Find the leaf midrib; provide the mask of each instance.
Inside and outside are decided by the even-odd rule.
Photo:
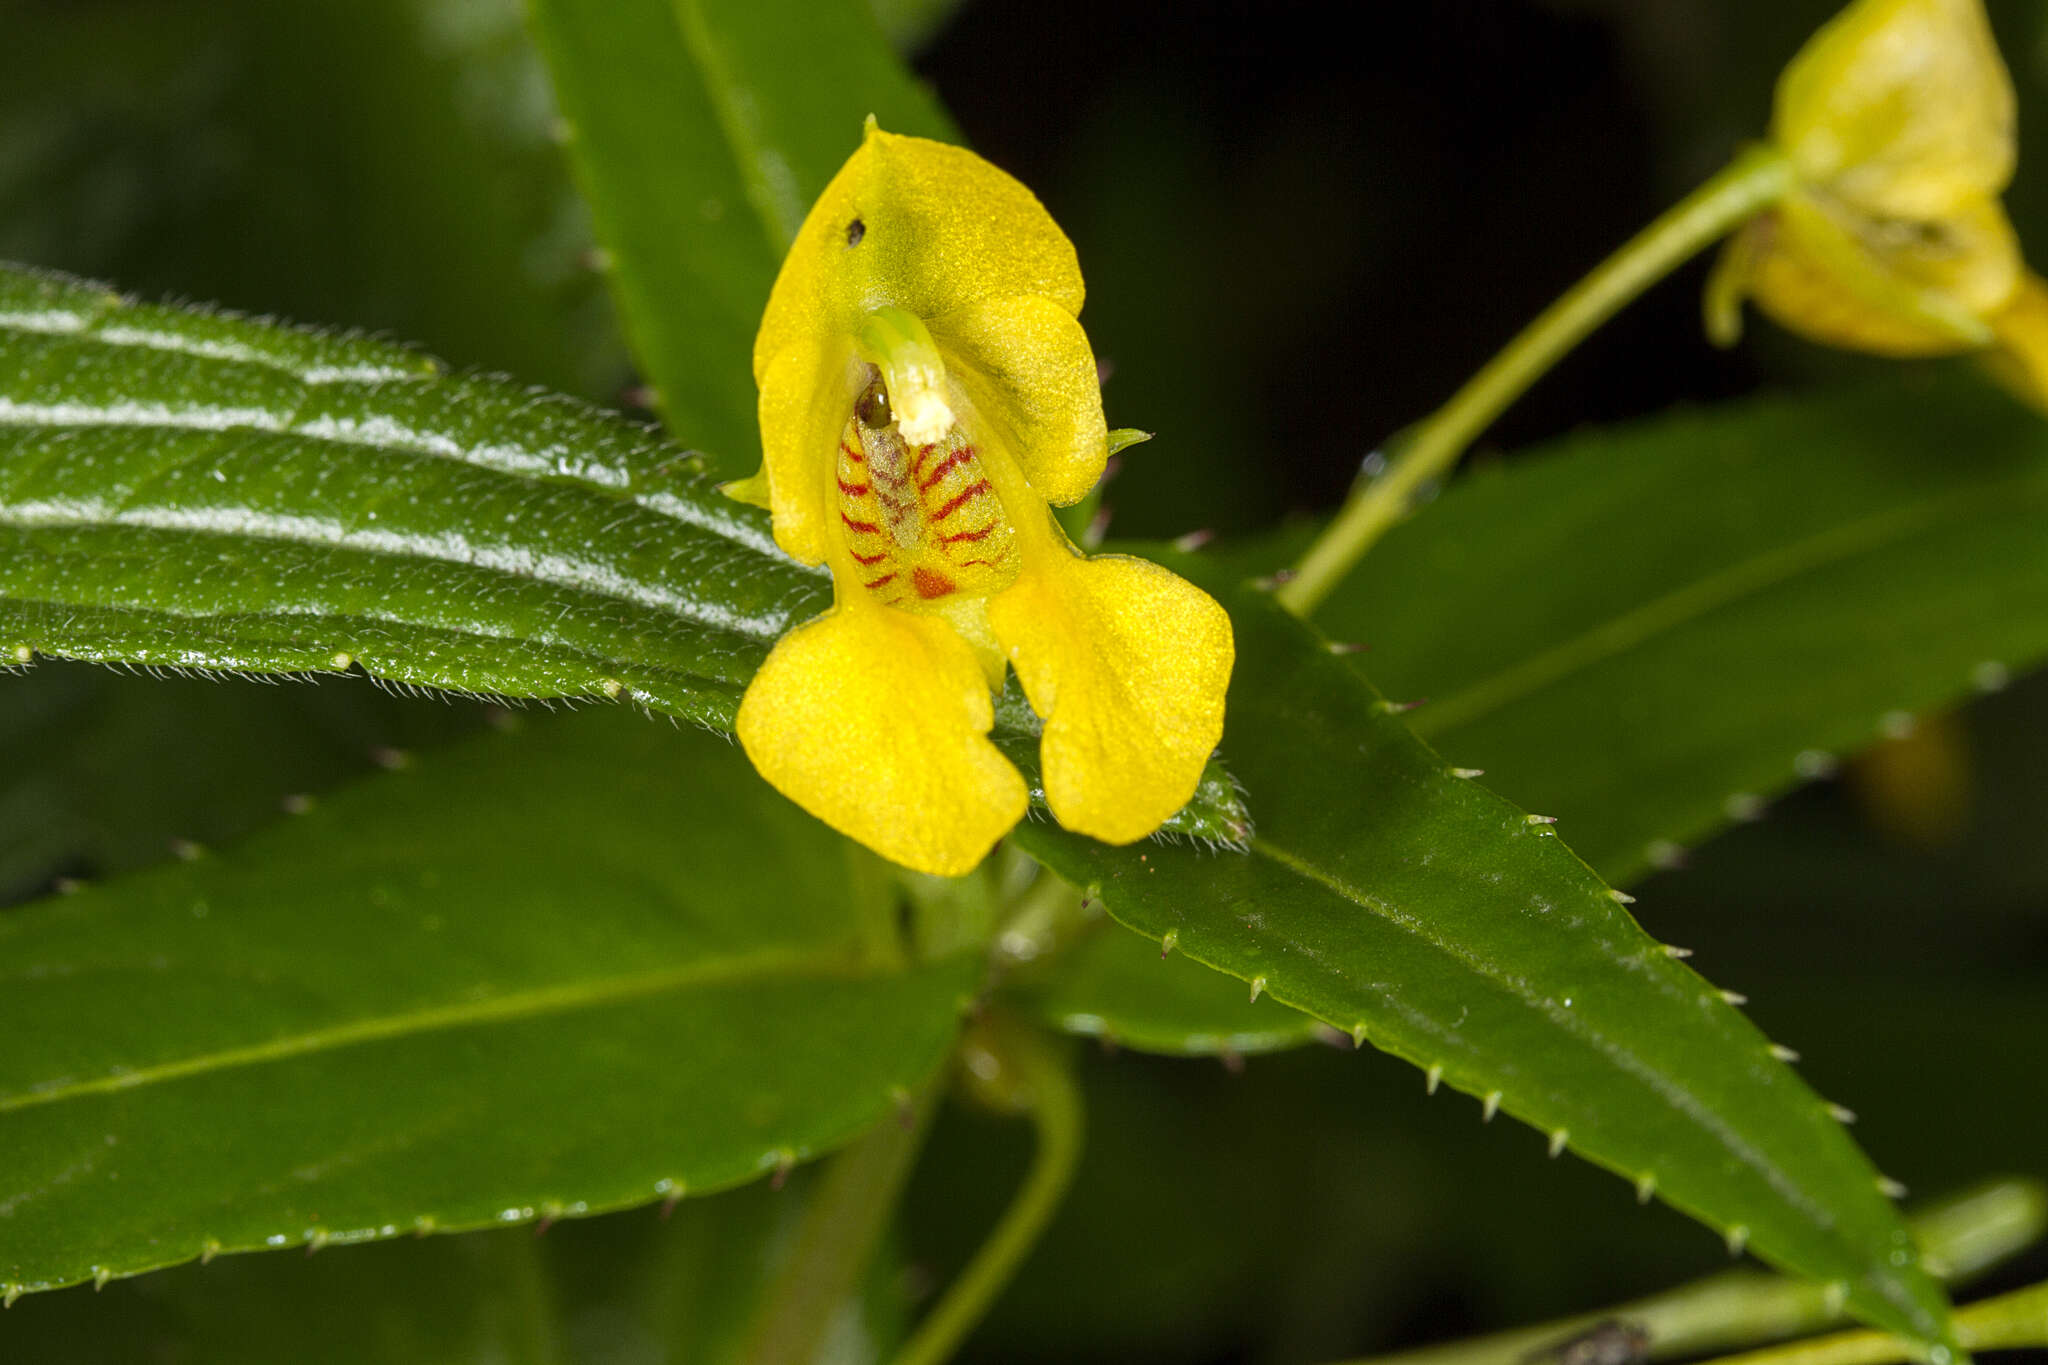
[[[160,505],[111,510],[86,498],[65,502],[0,502],[0,527],[24,530],[96,530],[128,527],[197,539],[218,538],[234,543],[269,543],[316,550],[342,551],[415,563],[431,562],[574,592],[706,629],[772,642],[789,627],[788,615],[747,616],[706,598],[687,598],[643,591],[631,578],[598,561],[533,550],[510,541],[470,540],[462,531],[426,532],[373,527],[347,527],[332,519],[262,511],[245,507],[184,509]]]
[[[168,333],[108,327],[105,320],[127,310],[126,300],[112,296],[98,303],[90,318],[73,318],[69,325],[37,326],[35,316],[22,314],[0,317],[0,338],[57,336],[115,349],[137,350],[257,368],[302,385],[308,393],[334,387],[403,385],[427,388],[448,378],[444,368],[426,356],[415,357],[419,370],[358,363],[295,368],[286,361],[231,342],[202,342]],[[288,415],[269,407],[207,410],[203,403],[183,411],[163,405],[153,422],[115,416],[106,404],[57,404],[67,420],[18,420],[38,406],[0,396],[0,425],[32,429],[117,426],[214,432],[247,430],[378,451],[446,460],[450,457],[423,440],[412,444],[358,439],[336,424],[314,431],[300,425],[297,408]],[[460,455],[458,463],[525,481],[565,485],[628,501],[763,556],[781,558],[770,537],[753,525],[721,515],[717,508],[678,497],[666,490],[635,490],[632,471],[607,468],[615,483],[521,470]],[[222,422],[205,419],[235,412],[241,420]],[[101,414],[96,420],[85,420],[88,412]]]
[[[336,1025],[292,1033],[257,1044],[213,1051],[129,1071],[0,1097],[0,1115],[84,1097],[179,1081],[196,1075],[253,1066],[404,1037],[574,1013],[697,987],[809,981],[856,981],[911,974],[873,963],[857,961],[844,954],[769,952],[679,965],[649,972],[542,987],[479,1000],[366,1017]]]
[[[108,326],[110,320],[134,311],[129,298],[109,290],[93,299],[90,312],[71,312],[58,302],[41,311],[20,310],[0,315],[0,332],[31,336],[73,337],[102,345],[250,365],[311,386],[351,383],[428,383],[444,376],[440,365],[424,355],[400,350],[389,365],[367,361],[296,367],[284,358],[224,339],[199,339],[137,326]],[[281,329],[287,336],[321,336],[317,331],[289,327]],[[20,267],[7,267],[8,274],[35,274]],[[233,314],[204,313],[200,315],[233,318]]]
[[[1635,649],[1708,613],[1848,559],[1896,545],[1928,531],[1973,519],[1982,504],[2002,504],[2018,490],[2039,490],[2041,471],[2035,468],[2021,476],[1846,523],[1740,561],[1646,603],[1601,621],[1574,637],[1421,708],[1408,718],[1411,730],[1429,739],[1475,722],[1543,688]]]
[[[60,432],[138,431],[190,433],[218,437],[244,433],[285,438],[306,444],[372,452],[395,459],[415,459],[460,466],[530,486],[565,488],[638,507],[766,559],[787,560],[762,531],[666,490],[634,490],[630,471],[614,470],[616,485],[589,478],[559,476],[474,458],[475,446],[463,446],[454,437],[428,428],[411,433],[420,439],[373,440],[351,435],[349,427],[336,423],[314,425],[293,414],[259,406],[229,408],[196,404],[182,408],[160,403],[143,406],[84,402],[31,404],[0,394],[0,429]],[[434,447],[428,436],[438,436],[462,452],[452,455]],[[604,420],[592,413],[591,422]]]
[[[775,185],[763,162],[761,144],[748,123],[735,79],[723,59],[696,0],[671,0],[670,9],[678,33],[702,80],[703,90],[738,171],[754,216],[763,233],[768,256],[779,263],[794,238],[803,216],[803,206],[779,203]]]

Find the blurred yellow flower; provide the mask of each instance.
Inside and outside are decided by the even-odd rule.
[[[1781,74],[1770,138],[1792,163],[1796,188],[1731,239],[1707,288],[1708,333],[1723,345],[1737,338],[1744,295],[1788,329],[1825,344],[1893,356],[1942,355],[1990,349],[2008,378],[2038,403],[2048,388],[2048,288],[2028,272],[1999,197],[2011,179],[2016,157],[2014,94],[1981,0],[1857,0],[1815,35]]]
[[[992,694],[1012,664],[1043,725],[1040,752],[1046,803],[1065,827],[1117,844],[1145,837],[1189,800],[1220,733],[1234,646],[1228,617],[1212,599],[1161,567],[1132,557],[1080,555],[1047,507],[1079,501],[1100,478],[1109,449],[1095,360],[1077,317],[1084,291],[1073,248],[1029,190],[969,151],[881,131],[870,121],[862,144],[809,211],[776,281],[754,349],[764,467],[726,491],[770,509],[778,545],[799,561],[830,566],[835,606],[780,640],[744,695],[735,728],[753,764],[774,786],[820,819],[901,864],[941,876],[968,872],[1027,810],[1026,783],[990,741]]]

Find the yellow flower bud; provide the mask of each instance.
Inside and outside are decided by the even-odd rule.
[[[1792,163],[1797,187],[1747,225],[1728,243],[1707,290],[1708,334],[1722,345],[1735,340],[1744,296],[1786,328],[1821,343],[1890,356],[1948,355],[1997,347],[2025,324],[2007,318],[2031,290],[2016,236],[1998,200],[2013,174],[2016,154],[2013,89],[1980,0],[1857,0],[1814,35],[1783,73],[1777,88],[1770,138]],[[2040,363],[2039,349],[2022,347],[2005,358],[2025,373]],[[2048,388],[2029,379],[2025,391]]]

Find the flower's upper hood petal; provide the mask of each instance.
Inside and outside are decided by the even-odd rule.
[[[1777,86],[1772,139],[1790,155],[1801,177],[1871,214],[1926,220],[1945,217],[1963,202],[1999,194],[2011,179],[2016,157],[2015,94],[1980,0],[1858,0],[1816,33],[1785,70]]]
[[[892,305],[925,320],[970,309],[986,299],[1022,296],[1050,298],[1070,315],[1079,313],[1084,287],[1072,245],[1036,198],[1020,182],[964,149],[929,140],[886,133],[870,123],[862,144],[815,202],[782,266],[757,337],[753,368],[758,382],[781,351],[823,337],[844,338],[849,346],[869,312]]]

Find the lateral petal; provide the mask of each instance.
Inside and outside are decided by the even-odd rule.
[[[991,298],[929,320],[928,327],[947,360],[949,376],[964,390],[982,427],[996,436],[1017,461],[1039,497],[1057,506],[1080,501],[1100,478],[1107,459],[1108,439],[1097,364],[1079,321],[1057,301],[1040,296]]]
[[[1746,232],[1751,270],[1747,289],[1761,309],[1787,328],[1822,343],[1891,356],[1950,354],[1983,346],[1993,339],[1984,316],[2002,306],[2018,285],[2021,269],[2017,245],[2000,208],[1991,200],[1976,200],[1940,225],[1939,233],[1924,241],[1873,236],[1879,225],[1832,211],[1821,201],[1795,193]]]
[[[1016,584],[990,601],[990,618],[1034,709],[1045,719],[1040,758],[1048,804],[1065,827],[1111,843],[1128,843],[1150,834],[1190,799],[1223,729],[1225,694],[1235,654],[1228,614],[1207,594],[1156,564],[1119,555],[1088,559],[1056,550],[1027,563]]]
[[[776,789],[825,823],[903,866],[933,875],[956,876],[970,872],[1025,812],[1029,799],[1023,779],[986,737],[994,718],[988,686],[975,652],[943,619],[843,604],[783,636],[750,685],[739,708],[736,731],[753,765]]]
[[[764,460],[761,472],[729,489],[729,495],[758,503],[764,479],[777,544],[794,559],[811,565],[827,558],[830,524],[837,514],[830,477],[838,462],[838,444],[860,388],[860,367],[849,340],[819,337],[798,339],[774,357],[760,377],[759,414]]]
[[[2007,306],[1989,320],[1999,343],[1985,358],[1993,374],[2018,396],[2036,408],[2048,413],[2048,284],[2030,273]]]

